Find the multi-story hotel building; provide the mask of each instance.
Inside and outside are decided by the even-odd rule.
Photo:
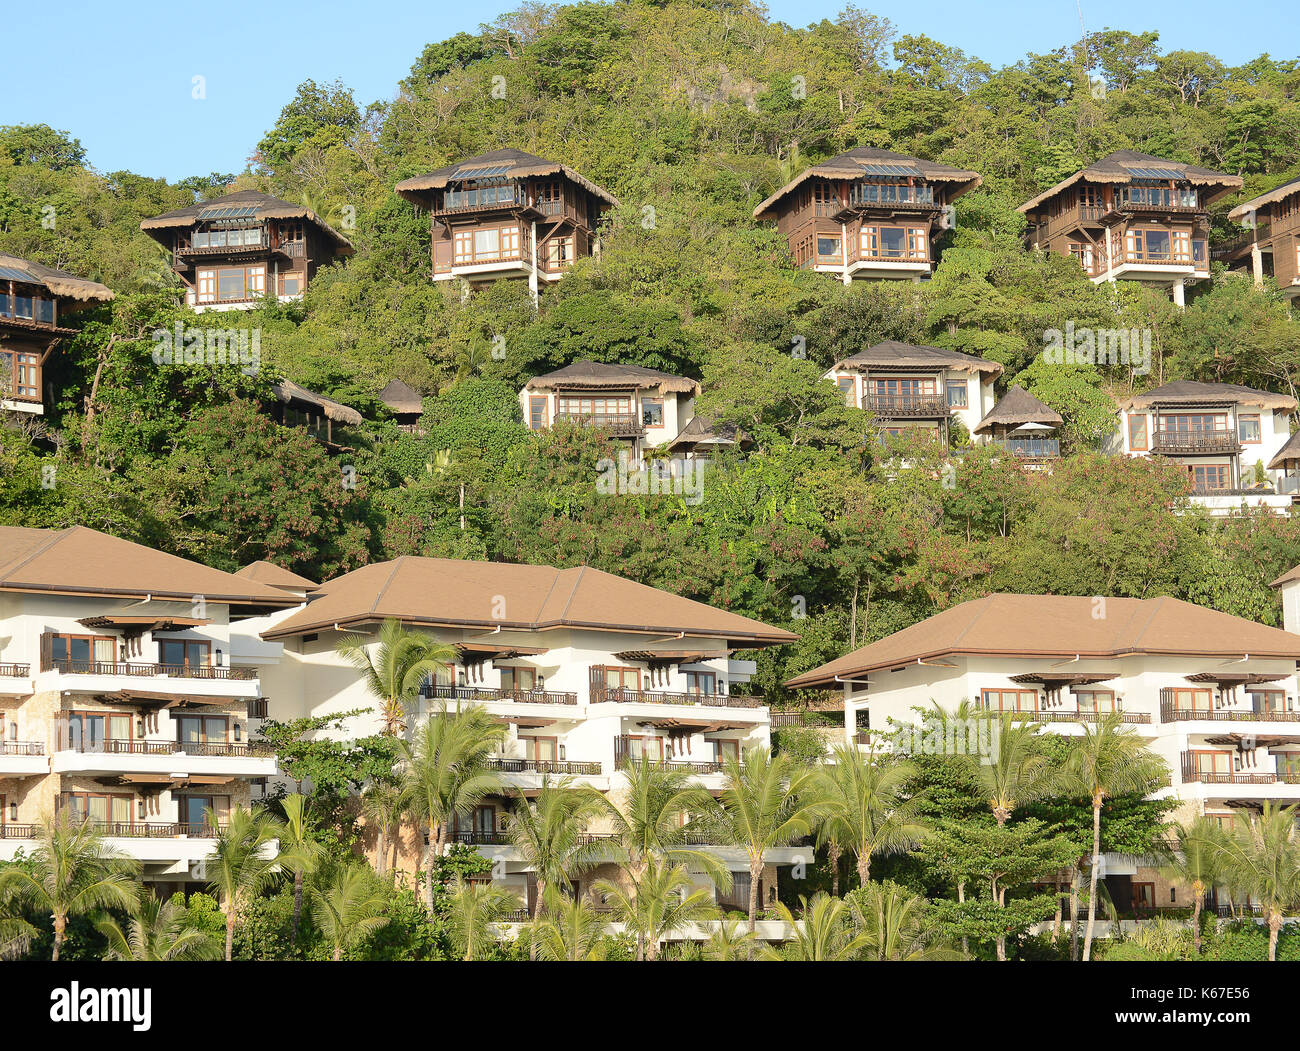
[[[1217,255],[1226,259],[1232,269],[1249,269],[1257,285],[1263,286],[1267,276],[1294,303],[1300,296],[1300,177],[1281,185],[1232,209],[1228,217],[1246,226],[1246,234],[1226,245]]]
[[[919,280],[932,274],[937,262],[936,240],[953,225],[952,201],[982,184],[979,174],[872,147],[863,147],[833,157],[810,167],[754,209],[755,220],[774,220],[798,267],[832,275],[843,281],[893,279]]]
[[[93,822],[105,832],[112,847],[142,862],[146,881],[177,885],[202,877],[197,867],[215,846],[215,830],[232,807],[249,805],[251,786],[276,774],[276,758],[249,740],[249,718],[262,715],[265,703],[256,668],[232,662],[232,624],[248,614],[292,606],[302,599],[282,589],[213,569],[83,527],[55,530],[0,526],[0,860],[33,849],[39,821],[56,814]]]
[[[474,285],[505,277],[526,277],[535,298],[541,283],[560,281],[576,259],[592,256],[596,250],[598,225],[605,212],[619,202],[606,190],[566,166],[513,148],[488,152],[397,183],[396,193],[431,214],[432,274],[434,282],[464,280]]]
[[[249,309],[267,295],[286,303],[300,299],[320,268],[354,251],[350,242],[305,205],[294,204],[257,191],[239,191],[141,221],[140,228],[172,254],[173,269],[186,288],[186,303],[197,312]]]
[[[1171,598],[1139,599],[997,594],[961,604],[790,680],[787,686],[841,689],[844,695],[846,739],[918,722],[917,710],[937,705],[952,713],[963,701],[1039,724],[1044,732],[1075,736],[1108,713],[1116,711],[1169,767],[1171,783],[1157,794],[1178,799],[1175,819],[1205,814],[1229,823],[1237,812],[1257,810],[1264,801],[1300,802],[1300,704],[1297,700],[1300,636]],[[1106,881],[1119,909],[1190,905],[1188,889],[1162,881],[1155,870],[1136,860],[1107,855]],[[1300,571],[1279,580],[1291,613],[1300,608]]]
[[[106,286],[49,267],[0,252],[0,409],[37,414],[44,412],[43,367],[58,341],[74,336],[77,332],[61,323],[68,314],[114,299],[114,295]]]
[[[947,442],[953,420],[959,420],[971,434],[995,404],[993,385],[1003,366],[985,359],[945,349],[886,341],[840,360],[824,375],[843,391],[846,404],[872,412],[881,433],[891,435],[924,430]]]
[[[1290,442],[1289,416],[1298,405],[1295,398],[1237,385],[1179,380],[1129,398],[1119,406],[1119,432],[1110,439],[1109,450],[1135,456],[1161,455],[1185,467],[1193,488],[1192,501],[1214,514],[1229,514],[1243,505],[1267,507],[1279,513],[1289,514],[1296,481],[1286,475],[1284,447]]]
[[[1183,305],[1185,285],[1210,277],[1209,228],[1209,206],[1243,184],[1240,177],[1126,150],[1112,152],[1018,207],[1030,222],[1026,237],[1028,246],[1075,257],[1093,282],[1131,280],[1169,288],[1176,303]]]
[[[356,570],[322,585],[296,610],[245,622],[240,630],[277,649],[259,658],[260,679],[281,719],[376,708],[356,668],[337,654],[337,642],[353,633],[374,641],[381,622],[390,617],[456,647],[456,658],[426,687],[406,731],[443,708],[481,707],[506,726],[506,735],[491,765],[507,787],[456,822],[452,840],[474,845],[499,864],[496,878],[531,902],[532,880],[508,839],[509,812],[519,796],[564,777],[607,793],[617,802],[623,781],[618,769],[623,760],[647,755],[689,773],[698,785],[717,792],[723,785],[722,763],[748,746],[769,744],[769,710],[746,686],[756,666],[731,654],[795,640],[787,631],[596,570],[405,557]],[[727,901],[741,908],[748,902],[748,864],[741,847],[708,846],[728,864],[737,881]],[[808,856],[807,848],[772,850],[760,890],[765,903],[775,892],[776,867]],[[400,864],[409,871],[422,864],[423,833],[410,827],[404,831]],[[377,713],[348,719],[347,736],[374,735],[382,726]],[[581,888],[614,870],[607,864],[583,876]]]
[[[518,396],[526,425],[532,430],[544,430],[558,421],[569,421],[607,429],[615,438],[629,443],[632,460],[639,460],[645,451],[677,438],[694,416],[694,402],[701,389],[697,381],[644,367],[583,360],[529,380]]]

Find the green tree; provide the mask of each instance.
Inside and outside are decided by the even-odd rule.
[[[218,898],[225,921],[225,961],[232,961],[234,933],[241,912],[280,877],[276,841],[281,829],[280,824],[266,814],[256,814],[245,807],[235,807],[230,812],[227,825],[219,827],[214,813],[208,812],[207,822],[218,830],[214,849],[204,861],[211,891]]]
[[[365,636],[349,635],[339,641],[336,648],[339,654],[361,672],[368,692],[378,700],[386,737],[394,737],[404,728],[406,715],[425,681],[436,681],[437,673],[456,660],[457,651],[454,646],[441,643],[429,635],[409,630],[397,618],[388,618],[381,624],[376,644]]]
[[[1278,936],[1285,917],[1300,907],[1300,832],[1297,825],[1297,815],[1300,811],[1296,805],[1282,806],[1266,800],[1259,815],[1250,817],[1239,815],[1238,824],[1221,858],[1225,880],[1237,892],[1243,892],[1260,903],[1269,931],[1268,960],[1277,961]]]
[[[313,887],[310,908],[314,923],[332,949],[332,960],[341,961],[344,952],[353,948],[366,938],[380,930],[391,921],[384,913],[384,900],[380,884],[367,866],[349,863],[336,867],[323,887]]]
[[[104,958],[117,961],[140,961],[207,960],[220,958],[221,952],[219,941],[209,932],[191,923],[184,905],[175,898],[163,902],[151,891],[141,896],[133,908],[126,929],[111,915],[97,921],[96,926],[108,943]]]

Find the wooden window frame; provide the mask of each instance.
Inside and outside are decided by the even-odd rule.
[[[1031,689],[1014,688],[986,688],[981,690],[981,705],[986,711],[1009,712],[1039,712],[1039,691]],[[1002,705],[1002,696],[1012,694],[1018,697],[1033,696],[1033,706],[1029,708],[1020,707],[1006,708]],[[999,705],[995,708],[989,704],[989,696],[996,693],[999,698]]]
[[[232,718],[229,714],[215,715],[187,713],[173,717],[176,725],[176,739],[178,743],[191,743],[185,742],[182,734],[183,724],[186,719],[198,720],[201,725],[201,739],[192,743],[199,745],[218,744],[231,744],[231,726]],[[220,719],[224,726],[223,737],[219,740],[209,740],[207,733],[207,723],[209,719],[213,720]]]
[[[1262,424],[1261,413],[1241,414],[1237,419],[1238,440],[1244,445],[1257,445],[1262,443]],[[1242,423],[1253,420],[1255,427],[1255,438],[1247,438],[1242,435]]]
[[[548,406],[549,398],[545,395],[529,395],[529,428],[534,431],[545,429],[548,423]],[[534,420],[541,420],[535,426]]]
[[[212,668],[212,640],[181,638],[157,638],[159,662],[162,666],[187,668],[194,667]],[[165,652],[168,645],[180,645],[184,647],[185,653],[184,660],[179,664],[164,659]],[[191,664],[189,659],[188,652],[190,646],[201,646],[206,656],[204,662],[200,664]]]
[[[54,640],[63,639],[69,642],[73,640],[88,640],[90,644],[88,663],[118,663],[118,641],[115,636],[74,633],[67,633],[55,632],[50,634],[50,654],[52,660],[75,661],[79,659],[71,657],[71,645],[67,647],[68,656],[60,658],[54,656]],[[106,641],[112,643],[113,653],[111,660],[104,662],[98,661],[95,656],[95,642]]]
[[[1131,414],[1128,418],[1127,435],[1130,451],[1149,451],[1150,444],[1149,435],[1148,416],[1144,414]],[[1140,426],[1140,433],[1134,430]]]
[[[525,757],[528,761],[537,762],[559,762],[560,746],[558,735],[530,735],[521,735],[521,740],[525,741]],[[553,755],[550,759],[540,759],[536,753],[536,743],[540,741],[550,742],[552,747]],[[530,757],[529,753],[530,750],[534,753]]]
[[[966,409],[970,407],[969,392],[969,381],[965,379],[958,380],[945,380],[945,396],[949,408]],[[952,393],[959,389],[961,393],[961,399],[959,403],[952,401]]]
[[[1084,688],[1086,689],[1075,689],[1071,691],[1076,700],[1076,707],[1080,712],[1087,711],[1102,713],[1118,712],[1122,710],[1117,703],[1115,691],[1107,689],[1097,690]],[[1092,708],[1085,709],[1080,702],[1081,697],[1090,697],[1094,699]],[[1102,698],[1108,698],[1109,707],[1097,707],[1097,701]]]

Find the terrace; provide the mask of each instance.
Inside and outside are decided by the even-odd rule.
[[[684,705],[698,705],[734,708],[759,708],[765,705],[763,698],[743,695],[707,694],[688,692],[648,691],[619,687],[609,687],[592,684],[590,703],[630,703]]]
[[[1188,431],[1161,428],[1154,431],[1151,451],[1155,453],[1179,455],[1214,454],[1232,454],[1240,452],[1241,446],[1239,439],[1230,431]]]

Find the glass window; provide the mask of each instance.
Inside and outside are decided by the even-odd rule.
[[[529,426],[533,431],[542,429],[546,426],[547,396],[529,396]]]
[[[954,408],[966,408],[968,404],[968,385],[966,380],[947,381],[946,388],[948,406]]]
[[[1238,418],[1238,424],[1239,440],[1243,443],[1258,444],[1261,440],[1261,430],[1260,415],[1243,415]]]
[[[850,376],[842,376],[837,378],[837,384],[839,388],[844,396],[846,405],[852,407],[856,407],[855,394],[855,384],[854,377]]]
[[[840,241],[838,237],[828,237],[818,236],[817,241],[817,254],[821,259],[838,262],[840,257]]]
[[[300,294],[303,289],[301,274],[294,273],[292,274],[284,274],[281,278],[281,295],[288,296],[294,296]]]
[[[1147,433],[1147,417],[1143,415],[1131,415],[1128,420],[1129,447],[1131,451],[1144,451],[1148,450]]]
[[[705,672],[689,671],[685,673],[686,687],[688,693],[707,695],[713,695],[717,693],[716,676],[714,672]]]
[[[501,675],[501,688],[506,691],[533,691],[536,687],[536,670],[532,668],[507,666],[500,669]]]
[[[1036,691],[1011,689],[1003,690],[982,690],[984,708],[995,711],[1036,711],[1038,696]]]
[[[209,665],[210,643],[206,641],[190,640],[169,640],[159,641],[161,664],[174,666],[205,667]]]
[[[1075,694],[1078,710],[1082,712],[1098,712],[1105,713],[1117,711],[1114,694],[1110,691],[1100,690],[1075,690]]]
[[[223,301],[246,299],[245,270],[241,269],[225,269],[217,271],[218,289],[218,298]]]
[[[497,256],[500,250],[500,230],[494,229],[483,229],[474,231],[473,241],[475,258],[480,259],[493,257]]]
[[[664,407],[662,399],[645,399],[641,404],[643,426],[650,427],[662,427],[664,422]]]
[[[555,762],[558,757],[558,749],[556,737],[526,737],[525,742],[525,755],[528,760],[538,762]]]

